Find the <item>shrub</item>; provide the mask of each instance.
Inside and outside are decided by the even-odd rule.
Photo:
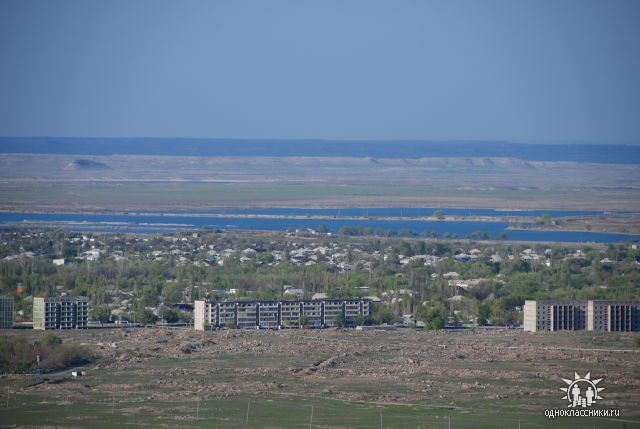
[[[395,314],[388,306],[382,305],[376,305],[372,319],[373,323],[377,325],[390,324],[394,322],[398,318]]]
[[[346,324],[346,322],[344,314],[341,312],[336,315],[335,321],[335,325],[338,327],[344,327]]]
[[[444,328],[447,319],[445,310],[439,306],[425,307],[421,305],[416,312],[416,319],[422,321],[427,329],[440,329]]]
[[[165,323],[175,323],[179,321],[180,319],[180,315],[178,311],[174,309],[172,309],[166,308],[162,310],[161,315]]]
[[[300,325],[303,327],[307,326],[309,323],[309,318],[306,316],[304,315],[300,317]]]
[[[91,362],[94,358],[93,353],[86,347],[71,343],[63,343],[58,336],[51,332],[47,332],[40,337],[38,341],[30,343],[21,335],[10,338],[0,338],[0,373],[19,373],[32,372],[38,369],[37,356],[40,356],[40,369],[50,370],[59,369]]]
[[[69,367],[88,363],[92,361],[94,357],[90,350],[86,347],[81,345],[65,343],[57,346],[41,361],[41,368],[49,370]]]
[[[51,332],[45,332],[40,338],[38,342],[43,346],[49,347],[52,348],[56,346],[57,345],[62,344],[62,339],[58,337],[55,333]]]

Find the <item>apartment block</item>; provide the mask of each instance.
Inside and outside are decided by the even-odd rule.
[[[279,319],[280,308],[279,303],[274,301],[275,302],[259,302],[258,305],[259,309],[258,314],[258,326],[263,329],[277,329],[280,325],[280,317]]]
[[[236,302],[237,321],[236,326],[241,329],[246,328],[255,328],[260,325],[258,325],[259,316],[258,315],[258,302]]]
[[[354,299],[348,300],[276,301],[224,301],[220,302],[200,301],[195,301],[194,308],[194,326],[196,330],[203,330],[209,328],[229,327],[233,326],[246,329],[251,328],[275,329],[286,328],[300,328],[303,316],[305,320],[305,326],[317,328],[336,326],[336,320],[339,314],[344,315],[347,325],[354,325],[357,316],[370,317],[372,309],[370,300]]]
[[[14,305],[14,301],[13,297],[5,296],[0,296],[0,329],[9,329],[13,327],[14,320],[15,314]]]
[[[640,302],[636,301],[618,301],[594,300],[588,302],[588,312],[593,316],[588,319],[588,330],[598,331],[619,332],[633,332],[640,331]]]
[[[640,330],[640,320],[639,315],[640,301],[619,301],[597,300],[582,301],[574,300],[544,300],[540,301],[526,300],[524,308],[524,330],[533,332],[543,331],[577,330],[600,331],[616,331],[627,332]]]
[[[280,307],[280,321],[283,327],[298,328],[300,327],[301,307],[301,303],[298,301],[283,301],[279,303]]]
[[[356,318],[364,313],[363,305],[365,302],[358,300],[345,300],[344,303],[344,315],[345,321],[347,325],[356,325]]]
[[[319,300],[312,301],[301,301],[301,314],[305,317],[307,321],[305,326],[313,328],[319,328],[323,326],[323,302]]]
[[[216,313],[217,317],[213,322],[215,326],[237,326],[236,313],[236,302],[223,302],[216,305]],[[212,319],[209,319],[210,322]]]
[[[86,297],[59,297],[49,298],[35,297],[33,303],[33,328],[45,330],[54,329],[83,329],[87,328],[88,316],[88,302]]]
[[[328,300],[323,302],[323,325],[326,327],[333,327],[337,325],[336,321],[339,315],[344,317],[344,300]]]

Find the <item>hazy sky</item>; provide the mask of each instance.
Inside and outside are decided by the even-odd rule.
[[[223,1],[1,0],[0,9],[0,136],[114,136],[393,139],[507,139],[523,141],[617,141],[640,142],[640,1],[599,0],[463,1],[343,0]]]

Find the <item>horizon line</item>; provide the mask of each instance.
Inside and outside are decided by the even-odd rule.
[[[397,139],[389,138],[323,138],[301,137],[192,137],[173,136],[169,137],[145,136],[137,136],[133,137],[121,136],[116,137],[84,136],[26,135],[21,136],[9,135],[0,135],[0,139],[60,139],[77,140],[81,139],[94,140],[179,140],[202,141],[249,141],[272,142],[297,141],[316,142],[379,143],[450,143],[454,144],[461,143],[481,144],[486,143],[500,143],[522,145],[606,145],[633,146],[640,145],[640,140],[636,141],[617,140],[607,143],[601,141],[567,140],[562,139],[556,140],[528,140],[490,139],[486,138],[480,139],[455,139],[415,138],[411,139],[401,138]]]

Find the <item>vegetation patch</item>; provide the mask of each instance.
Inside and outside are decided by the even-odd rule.
[[[0,372],[9,374],[26,373],[57,370],[88,363],[94,361],[94,355],[87,347],[72,343],[64,343],[55,333],[47,332],[42,335],[36,340],[29,340],[21,335],[0,338]]]

